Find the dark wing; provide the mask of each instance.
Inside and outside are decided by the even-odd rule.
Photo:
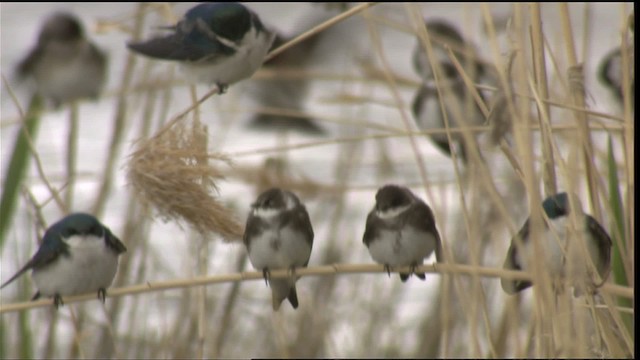
[[[296,223],[296,227],[302,229],[305,234],[305,239],[308,243],[311,248],[313,246],[314,234],[310,218],[306,209],[305,205],[300,205],[296,211],[296,215],[294,218]]]
[[[243,242],[249,251],[250,239],[254,238],[262,227],[262,220],[258,217],[257,217],[250,213],[247,220],[243,237]]]
[[[215,63],[223,54],[227,56],[233,54],[235,50],[221,43],[196,29],[192,30],[187,34],[179,30],[180,24],[176,32],[167,36],[154,38],[146,41],[126,44],[130,49],[146,56],[159,59],[196,62],[201,61],[205,61]]]
[[[0,289],[11,283],[25,272],[31,269],[36,269],[44,267],[57,259],[61,255],[68,255],[68,245],[58,238],[57,238],[48,243],[44,242],[40,247],[36,253],[26,265],[22,267],[19,271],[8,280],[0,286]]]
[[[437,93],[433,89],[426,86],[422,85],[416,94],[413,101],[412,106],[412,110],[416,124],[421,128],[423,127],[420,117],[424,106],[425,100],[429,97],[437,96]],[[451,156],[451,148],[450,143],[446,140],[434,139],[433,137],[429,136],[433,143],[448,156]],[[443,116],[440,114],[433,113],[435,114],[425,114],[425,116]],[[436,97],[433,101],[439,101]],[[440,107],[438,103],[438,110]]]
[[[435,218],[431,210],[426,203],[424,203],[420,198],[414,197],[416,202],[414,206],[415,211],[406,211],[407,217],[404,221],[409,223],[420,231],[427,232],[434,235],[436,240],[436,258],[438,262],[442,262],[443,260],[441,239],[435,223]]]
[[[116,254],[120,254],[126,252],[127,250],[124,244],[114,235],[113,235],[109,229],[105,227],[105,235],[106,239],[105,239],[107,247],[108,247],[113,250]]]
[[[94,44],[90,42],[90,55],[96,62],[100,68],[106,69],[108,59],[106,54],[101,50]]]
[[[304,205],[301,204],[291,210],[286,212],[287,215],[293,215],[291,216],[284,216],[287,220],[281,223],[280,226],[283,227],[288,225],[303,232],[305,240],[309,245],[311,249],[313,246],[314,233],[312,227],[308,213]],[[309,258],[307,260],[303,266],[307,266]]]
[[[602,280],[605,281],[609,274],[610,270],[612,241],[605,229],[598,223],[596,219],[585,213],[588,231],[592,234],[592,236],[597,242],[598,252],[600,255],[599,264],[596,264]]]
[[[529,218],[527,220],[521,229],[511,241],[503,267],[504,269],[511,270],[522,270],[522,267],[518,260],[517,254],[518,248],[526,242],[529,238],[529,229],[530,225]],[[523,290],[531,286],[532,285],[531,281],[506,279],[502,278],[501,283],[504,291],[510,294],[514,294]]]
[[[419,125],[419,118],[421,113],[423,109],[424,99],[429,96],[432,96],[433,90],[423,85],[419,89],[414,98],[412,104],[412,111],[414,115],[415,120]]]
[[[373,209],[368,215],[367,217],[365,231],[363,237],[363,242],[368,248],[372,241],[374,241],[377,236],[377,227],[375,226],[378,221],[377,217],[375,215],[375,209]]]
[[[40,60],[42,56],[44,51],[42,47],[37,46],[17,65],[16,70],[16,74],[19,79],[22,79],[28,76],[32,73],[34,68],[39,60]]]

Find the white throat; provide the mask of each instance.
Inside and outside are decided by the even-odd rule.
[[[253,215],[264,219],[271,219],[281,214],[283,210],[282,209],[266,208],[256,208],[254,209],[253,210]]]
[[[253,214],[254,216],[266,219],[270,219],[281,214],[285,211],[289,211],[294,209],[296,205],[295,201],[289,196],[285,196],[285,209],[279,208],[262,208],[260,207],[253,209]]]
[[[408,210],[412,204],[408,204],[403,206],[399,207],[392,208],[388,210],[384,211],[376,211],[376,215],[380,218],[383,219],[387,219],[394,218]]]
[[[105,245],[103,238],[93,235],[75,235],[63,240],[73,249],[80,248],[93,248],[104,247]]]

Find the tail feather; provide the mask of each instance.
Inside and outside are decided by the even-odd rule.
[[[8,280],[1,285],[0,288],[1,289],[8,285],[23,274],[23,273],[32,268],[33,262],[33,260],[31,260],[22,268],[14,275]]]
[[[298,301],[295,285],[291,287],[288,297],[287,297],[289,301],[294,309],[297,309],[299,304]]]
[[[289,301],[293,304],[292,299],[291,292],[295,292],[294,286],[290,285],[290,281],[287,279],[271,279],[269,283],[272,293],[272,306],[274,311],[278,311],[284,299],[289,298]],[[297,306],[297,296],[293,296],[294,300]]]

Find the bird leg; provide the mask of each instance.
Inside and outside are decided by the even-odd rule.
[[[270,278],[270,273],[269,269],[265,267],[263,270],[263,277],[265,281],[265,283],[268,287],[268,282]]]
[[[384,270],[386,270],[386,273],[387,271],[389,278],[390,276],[390,272],[391,270],[389,265],[387,264],[384,265]]]
[[[228,84],[224,84],[219,82],[216,82],[216,85],[218,89],[218,94],[220,95],[225,94],[228,88]]]
[[[295,265],[292,265],[289,269],[289,279],[291,283],[295,283],[296,273],[296,269]]]
[[[55,293],[53,297],[53,303],[56,309],[60,308],[59,307],[64,305],[62,298],[59,294]]]
[[[105,288],[101,288],[99,289],[98,290],[98,299],[102,301],[103,305],[105,303],[106,295],[106,290]]]
[[[422,280],[426,279],[425,278],[425,274],[424,273],[420,273],[416,272],[416,268],[418,267],[418,264],[419,263],[415,262],[410,265],[410,267],[411,273],[415,275]]]

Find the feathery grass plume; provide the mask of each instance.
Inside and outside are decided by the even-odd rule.
[[[168,128],[162,129],[152,138],[139,141],[137,148],[130,158],[128,164],[128,180],[143,203],[153,206],[164,220],[186,221],[202,234],[216,233],[222,236],[225,241],[239,241],[243,233],[243,228],[230,211],[226,208],[211,194],[211,190],[217,191],[216,181],[223,178],[220,170],[209,163],[209,158],[229,164],[229,159],[220,154],[211,155],[207,154],[207,130],[205,126],[194,120],[174,123]]]

